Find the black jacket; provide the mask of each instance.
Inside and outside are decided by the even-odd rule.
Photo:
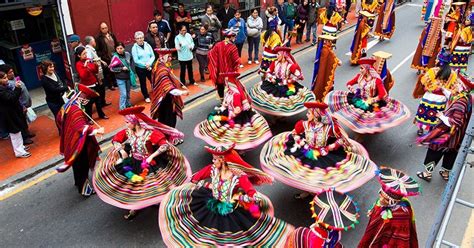
[[[112,57],[111,54],[112,53],[116,51],[110,51],[110,55],[109,53],[105,39],[105,34],[104,36],[101,32],[96,38],[96,47],[97,55],[103,60],[108,63],[110,63],[111,57]],[[114,34],[112,33],[110,33],[111,36],[114,41],[114,48],[117,44],[117,40]]]
[[[224,29],[228,28],[228,24],[231,19],[234,18],[234,17],[236,10],[231,7],[229,7],[228,11],[226,14],[224,6],[218,11],[217,16],[218,18],[221,22],[223,30]]]
[[[64,104],[64,102],[62,96],[68,89],[66,83],[57,76],[58,81],[54,81],[54,80],[44,75],[43,75],[41,79],[41,83],[44,89],[46,97],[46,102],[48,102],[58,104]]]
[[[11,133],[17,133],[23,130],[27,129],[27,125],[26,118],[23,108],[20,104],[19,100],[21,92],[21,88],[16,87],[13,91],[7,86],[0,85],[0,115],[2,115],[3,126],[4,126],[6,132]]]

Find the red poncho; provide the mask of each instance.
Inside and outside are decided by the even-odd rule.
[[[220,73],[231,72],[237,72],[241,63],[237,48],[234,44],[224,40],[217,43],[214,46],[209,52],[209,64],[210,78],[214,84],[224,84],[224,78],[219,76]]]
[[[77,105],[73,104],[66,109],[62,108],[57,117],[56,121],[60,131],[60,153],[64,155],[65,165],[57,169],[60,172],[65,172],[75,161],[75,160],[82,151],[86,151],[89,159],[87,167],[94,168],[100,149],[99,145],[94,135],[90,136],[94,128],[88,124],[88,119],[80,108]]]
[[[159,107],[163,100],[170,91],[174,89],[180,89],[181,84],[177,78],[173,75],[171,69],[161,62],[157,62],[154,67],[152,73],[152,78],[151,82],[152,86],[152,91],[151,96],[152,104],[150,112],[153,119],[157,119],[159,115],[158,111]],[[172,96],[173,112],[181,119],[183,119],[183,115],[182,111],[184,107],[184,103],[181,96]]]

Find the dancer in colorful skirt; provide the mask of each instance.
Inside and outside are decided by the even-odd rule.
[[[152,105],[150,109],[151,117],[168,126],[175,128],[178,116],[181,120],[183,116],[182,111],[184,107],[184,103],[181,96],[189,94],[187,89],[172,72],[171,68],[167,65],[172,59],[171,54],[177,50],[164,48],[162,49],[154,49],[159,54],[159,58],[153,67],[151,84],[153,90],[151,94]]]
[[[474,20],[474,14],[470,14],[466,19],[462,25],[460,25],[458,29],[454,33],[450,48],[452,53],[451,61],[450,64],[454,70],[460,70],[464,72],[467,69],[469,56],[471,55],[471,44],[473,40],[473,36],[471,28],[472,24]]]
[[[420,187],[414,179],[402,172],[391,168],[382,168],[377,172],[378,180],[382,187],[379,191],[379,198],[368,212],[369,222],[362,238],[358,245],[358,248],[365,248],[369,247],[376,248],[391,247],[418,248],[418,242],[414,214],[412,206],[406,197],[420,194]]]
[[[438,112],[444,111],[447,102],[451,94],[451,91],[457,84],[458,77],[456,72],[452,70],[449,64],[450,58],[450,54],[443,48],[441,52],[439,53],[437,61],[437,66],[430,69],[420,77],[413,94],[415,98],[421,98],[414,121],[418,128],[417,134],[420,136],[426,131],[431,131],[433,127],[440,123],[440,119],[436,116]]]
[[[441,48],[442,32],[441,34],[442,22],[442,18],[438,17],[431,17],[425,28],[424,28],[420,37],[418,45],[412,61],[411,66],[413,69],[417,69],[417,74],[421,74],[421,71],[425,71],[435,66],[436,58]]]
[[[260,72],[262,76],[262,80],[264,79],[265,75],[268,71],[269,68],[273,61],[277,60],[277,53],[274,49],[283,45],[281,37],[278,33],[278,17],[274,17],[271,19],[269,19],[268,25],[268,29],[262,33],[261,38],[261,44],[263,44],[262,61],[260,65],[259,74]]]
[[[118,113],[124,116],[127,128],[118,132],[112,139],[114,148],[110,150],[106,157],[95,170],[93,179],[94,188],[101,199],[108,204],[131,211],[123,217],[130,219],[136,215],[136,210],[142,209],[152,205],[160,203],[166,193],[173,188],[187,182],[191,176],[191,171],[189,163],[182,153],[171,143],[175,139],[182,139],[184,135],[175,129],[155,121],[143,113],[144,106],[134,106],[122,110]]]
[[[395,7],[396,1],[394,0],[384,0],[382,5],[379,7],[377,23],[376,22],[374,33],[377,36],[379,36],[379,40],[382,41],[386,39],[390,39],[392,36],[395,30]]]
[[[326,35],[337,36],[338,32],[340,29],[344,20],[339,14],[336,10],[335,3],[331,2],[324,12],[321,13],[319,17],[320,23],[323,24],[322,33],[322,35]]]
[[[277,60],[273,62],[265,76],[265,80],[254,85],[249,94],[252,99],[254,108],[259,111],[270,115],[279,116],[292,116],[304,111],[304,102],[314,101],[314,94],[309,90],[297,82],[304,79],[301,69],[291,54],[291,48],[287,47],[278,47],[274,50],[278,53]]]
[[[461,83],[456,84],[453,91],[450,99],[445,110],[436,114],[440,121],[429,133],[417,139],[417,143],[428,146],[427,153],[424,162],[425,171],[417,172],[417,176],[427,181],[431,181],[433,171],[435,167],[443,157],[442,169],[438,172],[444,180],[448,180],[451,169],[452,169],[463,139],[465,135],[467,126],[472,112],[472,98],[470,92],[474,88],[474,84],[464,76],[460,75]]]
[[[186,184],[172,190],[161,203],[159,213],[159,224],[164,243],[169,247],[282,247],[288,234],[293,231],[293,227],[283,221],[273,217],[273,206],[268,198],[254,189],[253,185],[270,184],[273,178],[245,162],[231,146],[223,147],[206,147],[207,151],[213,155],[213,163],[205,167],[194,175],[192,179],[193,184]],[[210,182],[204,181],[210,178]]]
[[[285,248],[342,248],[341,239],[341,232],[353,229],[359,222],[359,209],[356,202],[353,201],[352,197],[344,193],[343,193],[330,189],[316,195],[310,203],[312,216],[315,220],[315,222],[310,228],[302,227],[296,229],[288,236]]]
[[[451,5],[450,9],[448,13],[445,18],[445,32],[446,30],[445,39],[445,45],[449,45],[451,43],[454,36],[455,32],[459,27],[459,24],[462,23],[464,14],[464,10],[466,3],[464,2],[458,1],[456,2],[452,2]]]
[[[258,113],[252,109],[251,99],[248,96],[245,88],[238,79],[239,74],[238,72],[220,74],[220,77],[224,78],[226,85],[224,98],[221,106],[216,107],[214,111],[210,113],[207,119],[196,126],[194,130],[194,135],[211,145],[217,146],[235,143],[235,149],[241,150],[245,150],[253,148],[264,142],[272,136],[271,131],[266,120]]]
[[[335,42],[337,39],[337,37],[328,35],[319,35],[319,41],[316,53],[314,65],[312,82],[311,89],[315,96],[316,101],[322,102],[324,98],[329,92],[333,90],[334,81],[336,68],[341,65],[341,61],[337,57],[335,50]]]
[[[389,97],[382,80],[376,71],[373,66],[376,60],[371,58],[359,59],[360,69],[360,73],[347,83],[348,91],[332,91],[326,97],[325,101],[329,106],[330,110],[336,118],[355,132],[361,134],[372,134],[382,132],[385,130],[399,125],[410,117],[410,110],[402,103]]]
[[[222,100],[224,96],[224,92],[225,86],[224,78],[220,77],[221,73],[233,72],[238,71],[241,61],[236,45],[234,43],[238,32],[238,28],[228,28],[223,31],[224,40],[217,42],[209,52],[208,54],[209,60],[209,64],[208,68],[210,73],[210,79],[214,84],[218,93],[218,97]]]
[[[350,50],[351,52],[351,56],[350,61],[352,65],[356,65],[361,57],[367,57],[367,45],[369,36],[374,23],[375,18],[374,14],[364,10],[361,11],[356,25],[354,37],[351,46]],[[373,1],[376,2],[376,0]]]
[[[64,157],[64,164],[56,169],[59,172],[64,172],[72,166],[75,184],[79,193],[88,198],[94,191],[88,180],[89,169],[93,169],[98,159],[100,148],[95,136],[98,134],[104,134],[104,128],[100,127],[97,129],[90,125],[91,117],[86,114],[83,108],[89,101],[89,99],[98,97],[99,96],[96,92],[81,84],[78,84],[78,90],[61,109],[56,118],[56,122],[60,135],[60,152]]]
[[[429,22],[431,18],[436,17],[442,17],[443,15],[444,5],[443,0],[424,0],[424,4],[422,8],[421,20],[425,22]]]
[[[306,121],[301,120],[297,122],[292,132],[284,132],[275,136],[264,145],[260,155],[260,162],[264,171],[270,174],[280,181],[290,186],[312,193],[317,193],[332,188],[342,192],[346,192],[356,189],[371,179],[377,167],[368,157],[366,150],[358,143],[349,139],[337,122],[327,111],[327,104],[315,102],[309,102],[304,104],[308,109]],[[300,199],[308,196],[307,192],[295,195],[295,198]]]

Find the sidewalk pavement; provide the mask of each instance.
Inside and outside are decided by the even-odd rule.
[[[34,143],[30,147],[31,157],[27,158],[15,158],[10,141],[11,140],[0,140],[0,176],[0,191],[13,185],[19,183],[36,175],[52,167],[62,163],[63,158],[59,153],[59,137],[53,117],[49,109],[43,107],[38,113],[38,119],[29,125],[31,131],[37,134],[33,139]],[[93,117],[99,124],[105,128],[106,133],[100,143],[102,143],[110,139],[115,133],[124,128],[124,124],[123,117],[118,112],[119,91],[107,91],[106,100],[112,104],[104,108],[104,112],[111,118],[107,120],[95,119],[97,116],[94,112]],[[194,77],[199,85],[197,86],[192,85],[188,86],[190,92],[189,96],[184,96],[185,104],[193,101],[212,92],[215,88],[206,75],[206,82],[203,83],[199,82],[199,74],[197,61],[193,59],[193,65]],[[248,53],[246,45],[242,52],[242,64],[245,66],[239,70],[244,77],[249,74],[254,73],[260,66],[253,63],[251,65],[247,64]],[[131,91],[131,101],[133,105],[144,105],[146,108],[144,112],[148,114],[151,104],[145,103],[138,87],[137,89]],[[312,43],[295,44],[295,40],[293,37],[292,44],[293,52],[307,48]],[[343,29],[349,28],[355,24],[357,20],[352,11],[348,17],[349,24],[344,24]],[[175,75],[179,76],[179,67],[172,70]],[[322,28],[321,24],[317,31],[320,33]],[[150,89],[150,85],[148,81],[148,89]]]

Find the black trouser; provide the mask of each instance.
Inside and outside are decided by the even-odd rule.
[[[349,13],[351,7],[352,1],[350,0],[346,0],[346,4],[344,16],[344,21],[346,21],[348,13]]]
[[[82,189],[84,185],[84,184],[88,178],[89,170],[89,160],[86,147],[85,145],[81,152],[75,160],[72,166],[75,185],[77,188],[80,194],[82,193]]]
[[[436,151],[429,148],[428,148],[424,162],[425,165],[430,164],[428,163],[434,162],[436,166],[442,157],[443,159],[442,167],[447,170],[451,170],[453,167],[455,160],[457,156],[458,152],[454,150],[440,151]]]
[[[160,105],[158,109],[158,121],[173,128],[176,127],[177,120],[177,116],[173,109],[172,94],[168,93],[163,100]]]
[[[106,92],[104,83],[102,81],[102,84],[97,84],[95,88],[95,90],[99,95],[99,101],[101,102],[101,106],[105,106],[106,104]]]
[[[185,79],[186,69],[188,70],[188,74],[189,84],[194,84],[195,80],[194,82],[193,73],[192,60],[188,60],[190,61],[179,61],[180,67],[180,80],[184,86],[185,84]]]
[[[196,58],[199,64],[199,71],[201,79],[204,79],[204,76],[205,70],[208,66],[208,55],[206,55],[196,54]]]
[[[238,49],[238,53],[240,58],[242,57],[241,54],[244,43],[235,43],[235,45],[236,45]]]
[[[145,99],[149,98],[149,92],[148,94],[146,79],[148,79],[151,83],[151,71],[144,68],[135,67],[136,72],[140,82],[141,93]]]
[[[223,83],[217,83],[216,86],[218,95],[221,100],[222,100],[224,96],[225,84]]]
[[[86,112],[91,118],[92,116],[92,107],[95,102],[96,109],[98,114],[101,118],[105,116],[105,114],[102,109],[102,102],[100,98],[101,97],[98,97],[90,99],[89,103],[84,106]],[[97,87],[98,86],[94,86],[89,88],[95,91],[98,92]]]
[[[105,89],[105,85],[106,86],[110,88],[115,87],[113,86],[117,87],[116,81],[115,78],[115,74],[111,71],[110,70],[107,66],[102,65],[104,78],[103,81],[103,85]],[[110,64],[110,61],[104,61],[108,64]]]

